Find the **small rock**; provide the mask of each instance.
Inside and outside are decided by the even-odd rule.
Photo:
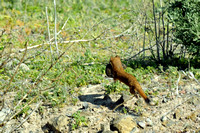
[[[160,98],[158,97],[155,97],[151,98],[151,100],[154,105],[151,106],[154,106],[160,103]]]
[[[87,109],[88,107],[88,103],[87,102],[83,102],[82,107],[82,109]]]
[[[200,118],[200,113],[196,116]]]
[[[167,121],[167,117],[166,116],[162,116],[161,119],[162,122]]]
[[[118,132],[125,133],[130,133],[133,129],[137,127],[137,124],[136,123],[131,116],[121,116],[117,118],[113,121],[113,125],[110,126],[112,127],[111,130],[114,129],[112,130],[117,130]]]
[[[58,132],[66,132],[67,124],[68,126],[70,118],[66,116],[62,115],[58,116],[60,117],[56,117],[52,119],[52,120],[47,123],[47,127],[50,127],[51,130]]]
[[[181,109],[177,109],[174,114],[174,119],[178,119],[179,120],[180,119],[182,114],[180,110]]]
[[[41,122],[41,117],[38,113],[34,112],[32,112],[32,113],[27,121],[31,124],[39,123]],[[37,125],[38,124],[36,124],[36,125]]]
[[[148,112],[143,112],[142,111],[141,116],[145,117],[149,117],[150,115],[150,113]]]
[[[153,126],[153,123],[151,119],[149,118],[147,118],[146,121],[147,126]]]
[[[24,71],[29,71],[30,69],[26,64],[22,63],[20,66],[20,70],[21,69]]]
[[[164,97],[162,101],[162,103],[167,103],[168,102],[167,98]]]
[[[137,122],[138,126],[142,128],[143,130],[146,126],[145,122],[138,122],[138,124]]]
[[[0,112],[0,123],[4,121],[2,120],[6,119],[4,118],[12,111],[8,108],[3,108]]]

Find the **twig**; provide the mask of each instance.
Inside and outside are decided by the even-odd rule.
[[[194,79],[200,86],[200,82],[195,78],[193,73],[189,71],[190,76],[188,75],[191,79]]]
[[[102,38],[99,37],[105,32],[104,30],[101,34],[94,38],[88,39],[83,39],[83,38],[79,40],[75,40],[65,41],[57,42],[60,43],[72,43],[76,42],[74,43],[83,42],[94,41]],[[44,45],[55,44],[51,42],[53,39],[54,41],[54,37],[49,40],[51,41],[49,42],[48,42],[37,45],[32,46],[27,48],[28,50],[36,48],[41,46]],[[133,27],[132,25],[130,28],[122,33],[119,34],[115,36],[112,36],[104,38],[104,40],[106,39],[117,38],[123,36],[125,36],[125,33],[131,30],[129,29]],[[92,27],[86,34],[95,26],[106,20],[111,18],[115,16],[112,16],[112,17],[105,19],[102,20],[98,23],[92,26]],[[67,19],[62,28],[57,34],[58,35],[65,26],[68,21],[68,19]],[[19,52],[21,52],[25,51],[25,49],[20,49]],[[123,23],[125,22],[120,23],[119,25]]]
[[[36,54],[26,58],[27,59],[24,59],[23,63],[32,58],[37,58],[35,57],[42,55],[40,54],[44,54],[42,53],[48,49],[49,48],[46,48],[42,50],[37,52]]]
[[[6,30],[4,28],[1,33],[0,37],[2,37]]]
[[[47,71],[43,73],[36,81],[29,90],[28,93],[22,98],[25,99],[28,95],[29,94],[30,94],[33,88],[35,88],[42,80],[42,79],[47,73],[58,61],[66,52],[74,43],[72,43],[66,50],[66,51],[61,54],[56,60],[55,62],[51,64],[51,66],[46,70]]]
[[[125,101],[122,103],[117,105],[112,111],[113,112],[119,107],[125,103],[127,102]]]
[[[12,116],[9,118],[7,117],[10,117],[8,116],[12,114],[7,114],[6,118],[8,118],[8,119],[4,119],[2,123],[0,124],[3,125],[7,123],[7,122],[13,118],[18,114],[25,108],[35,100],[38,96],[35,96],[32,100],[18,111]]]
[[[57,41],[57,23],[56,10],[56,0],[54,0],[54,11],[55,17],[55,21],[54,26],[55,24],[54,34],[55,42],[57,53],[59,56],[59,51]]]
[[[153,6],[153,12],[154,20],[155,34],[156,39],[157,53],[157,60],[160,61],[160,58],[159,47],[157,33],[157,26],[155,13],[155,9],[154,0],[152,0]]]
[[[33,112],[34,112],[38,109],[42,102],[41,100],[36,106],[34,110],[23,120],[20,124],[13,129],[12,128],[11,132],[17,130],[23,123],[27,121],[28,117],[29,119]]]
[[[51,39],[50,38],[50,34],[49,25],[48,14],[48,10],[46,6],[46,13],[47,23],[48,37],[49,41],[48,39],[49,43]],[[50,48],[51,56],[51,60],[52,62],[53,54],[52,48],[50,43]]]
[[[18,114],[25,108],[35,100],[38,96],[35,96],[32,100],[18,111],[11,117],[8,119],[11,120],[13,118]]]
[[[181,70],[185,76],[187,76],[191,79],[194,79],[200,86],[200,82],[195,78],[193,73],[189,71],[190,76],[189,74],[188,76],[183,70]]]
[[[138,53],[131,57],[127,59],[126,60],[126,61],[136,57],[136,56],[145,51],[148,50],[152,49],[155,45],[156,47],[156,44],[153,45],[138,52]]]
[[[143,44],[143,51],[145,49],[145,45],[146,37],[146,31],[147,25],[146,27],[147,23],[147,16],[145,11],[145,20],[144,31]],[[143,53],[143,57],[145,57],[145,50]]]
[[[177,86],[175,94],[178,96],[179,94],[178,90],[178,86],[181,76],[180,72],[177,73],[179,73],[179,77],[176,84],[177,84]]]
[[[61,75],[66,71],[66,66],[63,71],[54,79],[49,79],[53,82],[55,82],[55,81],[60,79]]]
[[[6,90],[4,93],[5,95],[8,89],[9,89],[10,85],[18,71],[19,68],[24,59],[25,56],[27,52],[27,41],[25,44],[26,49],[24,54],[20,61],[20,62],[17,67],[14,74],[13,75],[10,80]]]
[[[4,102],[5,95],[10,87],[11,84],[14,78],[17,73],[20,66],[23,61],[25,56],[27,52],[27,43],[29,42],[26,42],[25,45],[26,49],[24,54],[20,61],[20,62],[17,67],[9,82],[7,87],[3,94],[4,97],[2,103],[3,101],[3,104],[0,110],[2,110],[4,106],[4,104],[5,100]],[[5,87],[5,86],[4,85],[4,87]]]
[[[38,45],[30,46],[32,47],[27,47],[27,50],[33,49],[39,47],[43,45],[49,44],[53,44],[54,43],[50,43],[54,40],[54,37],[52,38],[46,43],[42,43]],[[64,28],[69,18],[68,18],[64,24],[62,28],[57,34],[58,36]],[[20,49],[19,52],[21,52],[25,51],[25,49]],[[71,42],[73,42],[72,40]],[[67,43],[69,43],[68,41]],[[90,40],[89,39],[89,41],[90,41]],[[61,41],[61,43],[62,43],[62,42]],[[32,44],[31,43],[31,45],[32,45]]]
[[[74,43],[73,43],[69,46],[68,47],[65,52],[62,53],[52,65],[51,63],[51,65],[46,72],[43,73],[40,77],[41,78],[38,78],[35,84],[31,86],[31,87],[27,93],[22,99],[25,99],[28,95],[29,93],[30,95],[31,91],[43,80],[41,80],[47,73],[58,61],[66,52]],[[37,94],[32,100],[21,109],[18,111],[11,117],[7,120],[4,119],[3,124],[0,125],[3,125],[14,117],[22,110],[25,108],[35,100],[38,96]],[[2,107],[3,109],[3,106]]]
[[[69,19],[69,17],[65,22],[62,28],[61,29],[57,34],[58,36],[64,28]]]
[[[64,43],[64,44],[68,43],[72,43],[87,42],[97,40],[102,39],[100,38],[94,38],[90,39],[86,39],[76,40],[62,41],[58,43]],[[43,43],[38,45],[30,46],[32,47],[27,47],[27,50],[33,49],[39,47],[43,45],[46,45],[53,44],[53,42],[48,43],[47,41],[47,43]],[[123,34],[118,34],[120,35],[112,36],[104,38],[104,40],[108,39],[121,37]],[[19,52],[21,52],[25,51],[25,49],[20,49]],[[51,38],[51,42],[53,39],[55,38]],[[100,37],[99,35],[98,37]]]
[[[15,111],[16,107],[18,107],[21,102],[27,97],[27,94],[24,95],[24,96],[18,103],[14,108]]]

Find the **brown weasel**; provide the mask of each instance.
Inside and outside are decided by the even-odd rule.
[[[149,104],[150,102],[150,100],[146,95],[142,89],[142,88],[136,78],[132,75],[124,71],[124,69],[119,56],[115,56],[117,57],[111,57],[110,62],[111,63],[106,66],[106,72],[107,76],[111,77],[115,80],[113,81],[119,80],[128,86],[129,86],[130,90],[130,93],[135,95],[135,91],[136,91],[144,98],[145,102]]]

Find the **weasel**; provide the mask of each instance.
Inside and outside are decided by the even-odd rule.
[[[108,77],[111,77],[115,80],[114,81],[118,80],[122,82],[128,86],[129,86],[130,90],[130,93],[135,95],[135,91],[137,91],[144,99],[146,103],[150,104],[150,100],[146,95],[142,89],[142,88],[136,78],[132,75],[124,71],[124,69],[119,56],[115,56],[117,57],[112,57],[110,58],[110,62],[106,67],[106,73]]]

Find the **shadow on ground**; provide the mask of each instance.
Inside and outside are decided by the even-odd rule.
[[[87,102],[89,102],[95,105],[99,105],[107,107],[112,110],[113,109],[118,105],[124,102],[123,96],[120,97],[122,98],[119,98],[116,102],[112,101],[111,97],[109,95],[99,94],[90,94],[86,95],[83,95],[79,96],[80,101]],[[124,105],[120,106],[120,108],[124,107],[122,106]]]

